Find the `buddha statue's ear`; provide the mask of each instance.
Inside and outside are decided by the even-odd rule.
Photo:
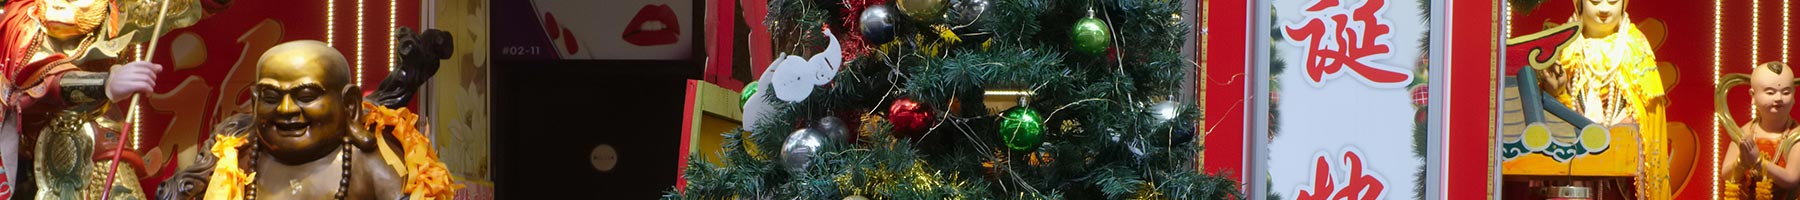
[[[343,111],[347,114],[347,125],[349,130],[345,135],[351,144],[364,151],[369,151],[378,148],[375,143],[375,137],[380,134],[380,130],[370,127],[363,126],[362,119],[366,111],[362,109],[363,102],[360,88],[350,83],[341,90],[340,98],[344,103]]]
[[[363,100],[361,91],[359,87],[353,84],[346,84],[341,90],[342,94],[339,97],[343,99],[345,112],[352,113],[352,119],[359,119],[361,115],[361,106]]]

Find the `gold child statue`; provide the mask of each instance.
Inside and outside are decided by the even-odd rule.
[[[1795,79],[1793,69],[1781,62],[1768,62],[1754,67],[1752,74],[1747,77],[1755,109],[1754,119],[1736,129],[1726,128],[1738,145],[1730,145],[1722,163],[1725,184],[1721,195],[1725,199],[1796,199],[1796,186],[1800,181],[1800,165],[1789,165],[1787,161],[1800,159],[1800,149],[1792,149],[1793,145],[1800,137],[1795,131],[1800,130],[1800,125],[1789,114],[1794,105],[1795,84],[1799,79]],[[1717,106],[1724,107],[1723,94],[1731,87],[1744,83],[1746,78],[1743,74],[1726,75],[1718,89]],[[1731,120],[1728,110],[1719,108],[1720,120]]]

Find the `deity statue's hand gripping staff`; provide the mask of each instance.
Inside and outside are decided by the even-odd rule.
[[[142,61],[147,61],[155,56],[158,40],[163,32],[162,28],[167,16],[169,3],[168,0],[163,0],[160,5],[156,19],[150,39],[150,43],[147,47],[147,51]],[[128,112],[128,118],[122,129],[120,136],[121,139],[138,133],[135,133],[140,111],[139,98],[141,95],[137,93],[133,93],[130,98],[130,106]],[[111,159],[114,161],[111,165],[106,178],[106,186],[112,186],[116,178],[119,166],[120,154],[115,153]],[[113,187],[105,187],[103,194],[103,200],[111,198],[111,192]],[[123,149],[125,142],[115,142],[115,149]]]

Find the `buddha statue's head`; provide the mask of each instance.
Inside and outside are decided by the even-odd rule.
[[[1576,8],[1579,20],[1582,24],[1583,35],[1587,37],[1594,38],[1605,37],[1617,32],[1624,17],[1624,9],[1626,5],[1626,0],[1573,0],[1577,2]]]
[[[281,162],[287,164],[296,164],[314,160],[327,155],[344,143],[343,139],[351,134],[351,121],[358,112],[361,101],[360,89],[353,84],[347,61],[339,52],[319,41],[304,40],[285,43],[272,47],[259,58],[257,76],[253,83],[253,108],[255,112],[254,129],[264,150]]]
[[[97,30],[102,22],[109,14],[108,7],[112,2],[111,0],[40,0],[38,7],[41,11],[35,16],[39,21],[49,36],[56,39],[63,40],[85,36]]]
[[[1750,77],[1751,96],[1756,107],[1755,115],[1758,119],[1781,120],[1786,120],[1794,104],[1794,72],[1783,62],[1768,62],[1756,66]]]

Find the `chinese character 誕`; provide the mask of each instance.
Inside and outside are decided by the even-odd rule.
[[[1305,19],[1295,24],[1290,24],[1283,27],[1286,40],[1292,44],[1306,46],[1304,68],[1308,81],[1316,86],[1325,81],[1345,75],[1344,69],[1349,69],[1351,75],[1372,86],[1384,88],[1404,87],[1412,78],[1408,70],[1378,62],[1392,56],[1391,28],[1388,21],[1380,17],[1386,10],[1385,0],[1373,0],[1363,1],[1361,5],[1351,6],[1342,5],[1341,0],[1319,0],[1307,6],[1302,13]]]

